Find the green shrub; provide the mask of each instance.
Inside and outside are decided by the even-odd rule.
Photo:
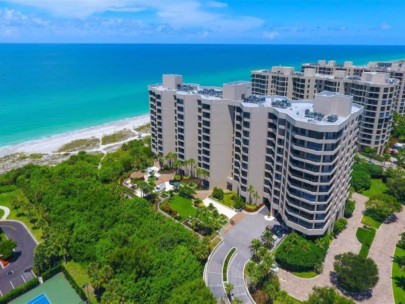
[[[321,249],[316,245],[314,241],[308,240],[302,236],[298,235],[297,233],[293,232],[286,237],[284,241],[279,247],[276,252],[275,259],[279,265],[287,270],[292,271],[300,272],[309,271],[314,271],[320,267],[325,257],[326,251]]]
[[[366,202],[366,210],[365,215],[369,216],[375,220],[380,222],[384,222],[387,218],[393,214],[393,213],[401,211],[402,207],[400,203],[392,196],[385,194],[381,194],[373,197]]]
[[[60,264],[44,272],[41,276],[43,279],[45,281],[51,278],[62,271],[62,265]]]
[[[190,178],[190,176],[186,175],[184,176],[183,177],[184,180],[189,180]]]
[[[16,298],[33,289],[39,285],[40,284],[38,278],[35,278],[9,292],[5,295],[1,297],[0,298],[0,304],[5,304],[9,303]]]
[[[213,198],[218,200],[221,201],[224,197],[224,191],[222,189],[215,187],[214,188],[212,194],[212,196]]]
[[[175,174],[177,175],[174,175],[173,179],[177,181],[180,181],[181,180],[181,176],[179,174]]]
[[[356,191],[366,190],[370,188],[371,184],[371,176],[367,170],[363,169],[356,169],[358,170],[353,170],[352,174],[351,185],[354,189]]]
[[[348,200],[347,200],[344,211],[344,217],[346,218],[350,218],[352,216],[356,206],[355,201],[354,201],[350,199]]]
[[[0,186],[0,194],[3,193],[10,192],[14,191],[18,189],[18,187],[14,185],[6,185],[4,186]]]
[[[366,291],[374,287],[377,283],[379,279],[377,266],[373,260],[369,258],[365,258],[359,255],[349,252],[351,253],[346,253],[335,256],[334,269],[336,273],[337,279],[338,284],[344,289],[350,292],[361,292]]]
[[[237,195],[234,198],[234,208],[237,209],[242,209],[245,205],[245,203],[242,197]]]
[[[333,232],[335,236],[339,235],[345,228],[346,230],[347,224],[348,224],[347,219],[343,218],[339,218],[334,224],[333,228]]]

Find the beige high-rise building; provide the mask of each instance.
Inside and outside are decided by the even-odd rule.
[[[392,120],[393,114],[397,106],[401,82],[394,78],[390,78],[390,74],[385,72],[369,72],[363,71],[360,76],[349,76],[349,72],[345,70],[336,68],[336,64],[332,62],[324,65],[322,60],[322,64],[315,65],[303,65],[303,72],[297,72],[291,67],[273,67],[272,70],[257,70],[252,72],[252,79],[253,93],[261,95],[278,95],[285,96],[292,99],[313,99],[317,93],[325,91],[336,92],[347,95],[353,96],[354,102],[364,106],[365,110],[361,118],[358,145],[361,150],[367,147],[374,148],[377,153],[383,153],[385,147],[389,140],[390,133],[392,128]],[[346,63],[348,67],[354,68]]]
[[[321,235],[332,228],[336,219],[342,216],[349,189],[350,175],[355,151],[359,117],[363,107],[353,103],[353,97],[331,92],[323,92],[315,96],[313,100],[291,100],[285,97],[252,95],[252,86],[250,82],[235,82],[224,84],[222,88],[216,87],[202,87],[196,84],[184,84],[180,75],[163,75],[163,84],[149,85],[152,139],[152,151],[164,155],[170,152],[175,152],[180,160],[193,159],[197,160],[198,166],[209,171],[209,176],[206,181],[211,188],[215,186],[234,190],[248,202],[255,203],[266,202],[274,215],[278,214],[288,227],[308,235]],[[248,191],[254,188],[254,193]]]

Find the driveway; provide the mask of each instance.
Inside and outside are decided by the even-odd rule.
[[[348,221],[348,227],[331,243],[325,259],[323,272],[315,278],[307,279],[298,277],[282,269],[278,272],[281,288],[294,297],[301,300],[306,300],[312,291],[313,287],[317,286],[321,287],[326,286],[332,286],[330,279],[330,273],[333,272],[333,264],[335,255],[347,252],[353,252],[357,254],[360,250],[361,246],[360,242],[357,240],[356,235],[357,228],[362,226],[361,222],[362,214],[365,208],[365,203],[368,199],[368,197],[355,193],[351,196],[356,202],[356,207],[352,216]],[[371,302],[374,303],[385,303],[383,302]]]
[[[268,214],[268,210],[264,208],[257,214],[251,215],[247,215],[228,232],[223,237],[223,241],[213,252],[207,261],[204,278],[208,287],[217,299],[226,298],[223,282],[222,271],[225,259],[229,251],[235,246],[236,251],[228,265],[228,280],[234,287],[232,295],[241,299],[243,303],[254,303],[251,299],[245,285],[243,273],[245,265],[251,257],[249,246],[252,240],[261,236],[267,225],[276,223],[275,219],[271,222],[264,219],[264,216]]]
[[[378,267],[379,275],[379,280],[372,292],[372,297],[366,300],[361,302],[362,303],[372,304],[377,303],[394,304],[392,285],[392,262],[396,244],[400,238],[400,234],[405,230],[405,208],[403,211],[395,215],[395,221],[387,224],[385,223],[380,226],[376,233],[376,235],[369,252],[369,257],[375,261]]]
[[[35,277],[32,271],[34,258],[34,251],[37,244],[36,242],[23,224],[13,221],[0,221],[0,227],[9,239],[12,239],[18,243],[15,252],[16,260],[3,269],[0,269],[0,296],[1,296],[21,285]]]

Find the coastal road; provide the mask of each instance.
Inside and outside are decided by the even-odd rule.
[[[222,273],[223,265],[226,257],[232,248],[237,248],[228,265],[228,282],[234,285],[232,296],[241,299],[243,303],[253,303],[250,297],[244,281],[244,267],[246,263],[251,257],[251,255],[249,247],[253,239],[259,238],[269,224],[274,225],[277,220],[269,221],[265,220],[264,216],[268,214],[267,208],[263,208],[259,213],[251,215],[247,215],[228,232],[223,237],[222,243],[215,249],[207,262],[205,277],[206,284],[217,299],[226,298],[224,287]]]
[[[0,228],[6,235],[10,239],[14,240],[17,244],[14,261],[3,269],[0,269],[0,296],[1,296],[21,285],[35,277],[32,271],[34,259],[34,251],[37,244],[36,242],[23,224],[15,221],[0,221]]]

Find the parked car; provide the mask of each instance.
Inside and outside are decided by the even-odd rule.
[[[278,273],[279,271],[279,269],[277,265],[276,264],[272,264],[270,268],[271,271],[275,273]]]
[[[278,238],[281,238],[283,234],[283,230],[281,226],[279,225],[274,225],[271,230]]]

